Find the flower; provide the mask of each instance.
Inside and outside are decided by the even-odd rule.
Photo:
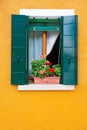
[[[55,68],[54,70],[54,68],[50,68],[50,72],[53,73],[54,73]]]
[[[49,64],[49,62],[50,61],[46,60],[46,64]]]
[[[50,61],[48,65],[51,66],[52,64]]]
[[[42,76],[44,74],[44,70],[40,70],[39,72]]]
[[[59,64],[53,65],[52,64],[52,63],[45,58],[42,58],[38,60],[32,60],[31,64],[32,66],[32,74],[36,77],[44,78],[45,77],[59,76],[61,75],[61,68]]]
[[[46,64],[50,66],[53,64],[49,61],[47,60],[46,60]]]
[[[40,55],[40,59],[43,58],[45,57],[42,55]]]

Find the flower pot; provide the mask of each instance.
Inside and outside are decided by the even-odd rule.
[[[44,78],[34,77],[34,83],[37,84],[59,84],[60,82],[60,77],[59,76],[57,77],[46,77]]]

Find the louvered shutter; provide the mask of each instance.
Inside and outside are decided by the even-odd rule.
[[[22,84],[20,85],[25,84],[29,83],[28,82],[28,29],[27,31],[28,25],[28,17],[23,15],[12,15],[12,32],[11,30],[12,36],[12,46],[11,50],[12,48],[11,55],[11,84],[18,84],[16,85]]]
[[[77,31],[78,31],[77,29],[78,25],[77,27],[78,23],[78,17],[76,16],[65,16],[63,17],[62,18],[62,26],[63,24],[62,29],[63,29],[62,36],[63,40],[62,38],[62,55],[61,59],[62,63],[61,61],[62,65],[61,63],[62,67],[62,81],[61,79],[62,84],[72,85],[76,85],[78,81],[76,80],[78,79],[77,76],[78,78],[77,74],[78,76],[77,72],[78,68],[77,61],[78,57],[77,56],[78,48],[77,44],[78,40],[78,35]]]

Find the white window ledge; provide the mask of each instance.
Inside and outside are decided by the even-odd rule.
[[[31,84],[27,85],[18,85],[18,90],[74,90],[75,88],[75,86],[73,85],[67,85],[57,84],[59,85],[55,84],[48,84],[50,85],[46,84]]]
[[[74,15],[74,9],[20,9],[19,14],[28,16],[32,18],[32,17],[39,18],[48,18],[46,17],[51,18],[57,18],[61,16],[67,16]]]

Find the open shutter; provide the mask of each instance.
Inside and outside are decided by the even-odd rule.
[[[62,58],[61,56],[62,64],[62,82],[63,84],[72,85],[76,85],[77,83],[77,31],[78,17],[76,16],[64,16],[63,18],[62,16],[63,23],[62,21],[63,25],[63,40],[62,38],[63,43],[61,44],[63,44],[62,49]]]
[[[12,15],[12,49],[11,53],[12,51],[11,58],[11,84],[18,84],[16,85],[22,84],[20,85],[24,84],[27,84],[28,82],[28,46],[27,48],[28,44],[28,34],[27,29],[28,21],[28,17],[23,15]]]

